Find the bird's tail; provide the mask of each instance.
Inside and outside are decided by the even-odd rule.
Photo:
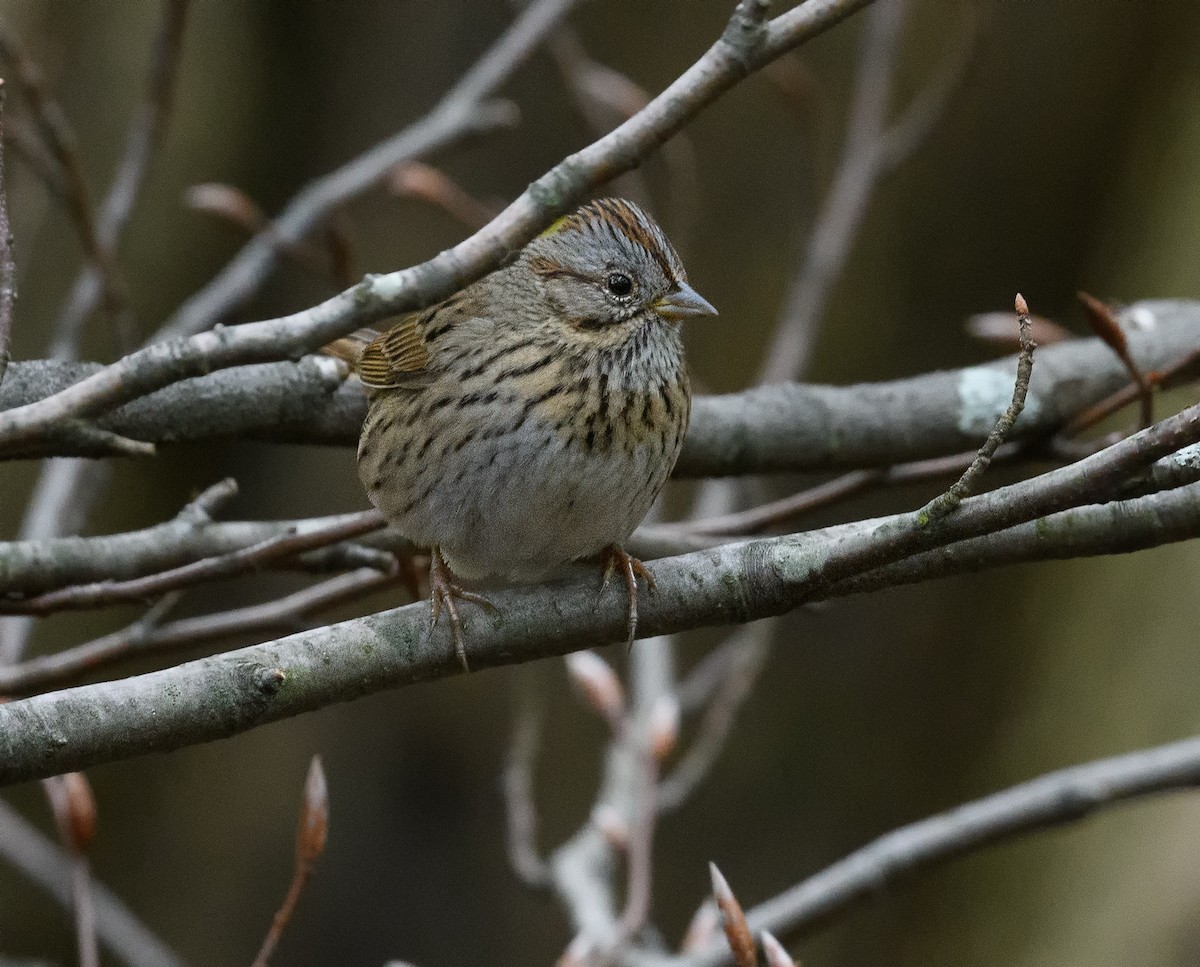
[[[347,336],[336,340],[324,346],[320,350],[321,354],[344,360],[352,371],[356,371],[365,349],[371,342],[379,336],[379,332],[371,328],[362,328]]]

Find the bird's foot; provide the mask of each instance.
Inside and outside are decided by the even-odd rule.
[[[638,620],[638,577],[644,578],[649,593],[656,592],[656,583],[654,577],[642,562],[628,554],[620,545],[611,544],[602,553],[604,568],[601,590],[601,596],[607,588],[615,571],[619,568],[629,594],[629,605],[627,623],[627,649],[631,648],[636,635]]]
[[[444,608],[449,617],[454,641],[455,653],[464,671],[471,672],[466,653],[462,623],[454,599],[476,603],[494,612],[498,612],[496,606],[484,596],[467,590],[455,582],[453,574],[438,549],[433,548],[430,566],[430,595],[431,603],[430,634],[435,627]]]

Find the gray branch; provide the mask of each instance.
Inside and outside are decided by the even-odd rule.
[[[428,604],[421,603],[313,630],[141,676],[75,688],[0,705],[0,783],[52,775],[101,763],[233,735],[264,724],[384,689],[455,674],[461,670],[445,627],[428,635]],[[644,601],[639,632],[652,635],[747,621],[785,612],[802,603],[846,593],[846,583],[862,571],[887,566],[908,554],[1033,521],[1069,491],[1086,504],[1094,481],[1109,485],[1095,457],[1079,465],[966,500],[952,517],[928,525],[911,514],[814,532],[717,547],[656,562],[653,569],[659,592]],[[627,604],[615,589],[596,602],[596,574],[583,568],[577,575],[549,585],[502,589],[490,595],[500,615],[464,608],[470,664],[475,669],[517,663],[623,639]],[[1139,546],[1194,535],[1200,527],[1200,483],[1116,504],[1070,510],[1078,553],[1107,553],[1112,547],[1111,520],[1125,518],[1138,533]],[[1126,441],[1122,454],[1146,450],[1145,433]],[[1002,564],[1011,561],[1002,530],[997,538]],[[1200,434],[1195,419],[1177,419],[1192,435]],[[895,539],[908,533],[921,535],[917,541]],[[905,580],[921,579],[910,569]]]
[[[854,852],[828,868],[747,912],[748,923],[755,934],[763,930],[795,936],[807,934],[853,905],[879,895],[894,882],[927,867],[1023,833],[1078,821],[1097,811],[1133,799],[1167,791],[1193,788],[1200,780],[1200,736],[1057,771],[895,830]],[[725,942],[698,954],[671,957],[641,953],[624,958],[627,967],[722,967],[733,962]]]
[[[734,394],[696,398],[688,437],[675,474],[685,477],[881,466],[976,448],[1010,401],[1016,357],[902,380],[841,387],[793,384],[766,386]],[[356,381],[343,383],[337,363],[322,357],[307,357],[296,363],[270,363],[229,369],[179,383],[129,403],[96,421],[100,427],[125,437],[155,443],[188,442],[234,438],[348,446],[356,443],[367,403]],[[1128,374],[1119,359],[1099,339],[1079,339],[1041,348],[1024,411],[1012,437],[1028,439],[1052,432],[1072,416],[1128,383]],[[1144,371],[1161,370],[1200,348],[1200,302],[1156,301],[1136,304],[1124,313],[1131,349]],[[0,411],[41,400],[102,369],[97,365],[40,361],[11,364],[0,394]],[[102,456],[78,436],[53,437],[30,445],[22,455]]]

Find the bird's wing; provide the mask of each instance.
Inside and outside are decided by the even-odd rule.
[[[366,387],[375,389],[414,387],[428,382],[431,357],[425,338],[426,322],[429,312],[404,318],[398,324],[378,336],[365,347],[355,367],[362,382]]]

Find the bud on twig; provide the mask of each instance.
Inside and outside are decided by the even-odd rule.
[[[89,782],[81,772],[71,772],[62,776],[66,794],[67,812],[72,848],[79,854],[85,853],[93,840],[96,829],[97,811],[95,798]]]
[[[62,843],[78,856],[84,855],[95,835],[97,811],[95,799],[87,779],[82,773],[74,772],[48,778],[43,783]]]
[[[324,849],[328,827],[329,815],[327,786],[319,756],[313,755],[305,783],[296,841],[296,860],[292,881],[284,900],[274,918],[252,967],[266,967],[278,944],[284,930],[292,918],[303,890],[313,871],[315,862]]]
[[[673,751],[678,741],[680,721],[680,705],[677,697],[673,694],[663,694],[656,700],[649,717],[649,729],[650,749],[656,761],[661,762]]]
[[[592,810],[591,821],[614,849],[623,852],[628,849],[630,840],[630,832],[629,825],[620,814],[615,807],[608,803],[600,803]]]
[[[690,922],[680,946],[680,953],[692,953],[707,947],[713,940],[721,922],[720,912],[714,900],[709,896],[697,909]]]
[[[587,650],[566,655],[568,674],[589,705],[596,711],[615,729],[620,722],[625,710],[624,692],[619,679],[610,665],[593,651]]]
[[[757,959],[754,941],[741,906],[737,900],[724,877],[715,864],[710,862],[710,872],[712,883],[713,896],[722,915],[724,930],[731,949],[736,967],[757,967]]]
[[[797,967],[796,963],[783,946],[769,931],[763,930],[760,935],[762,946],[766,957],[767,967]]]
[[[319,755],[314,755],[311,761],[305,785],[296,843],[298,864],[312,864],[323,852],[327,835],[329,815],[327,785]]]
[[[594,948],[592,940],[583,933],[578,933],[557,961],[555,967],[583,967],[592,953]]]

